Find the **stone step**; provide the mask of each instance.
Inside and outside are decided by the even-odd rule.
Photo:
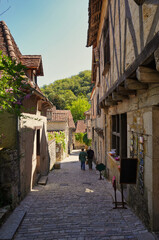
[[[38,182],[39,185],[46,185],[48,178],[48,176],[41,176],[41,177]]]
[[[61,164],[58,162],[57,161],[54,165],[54,169],[60,169],[61,168]]]
[[[141,233],[137,235],[137,239],[140,240],[156,240],[156,238],[153,234],[149,232],[144,232],[146,233]]]

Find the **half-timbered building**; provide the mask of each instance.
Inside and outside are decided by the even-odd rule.
[[[120,181],[120,163],[122,158],[137,158],[138,162],[136,184],[125,185],[125,197],[129,203],[134,209],[147,226],[154,230],[159,230],[159,146],[159,126],[158,122],[159,114],[159,1],[147,0],[89,0],[89,23],[87,43],[88,47],[92,46],[92,80],[95,85],[92,96],[92,111],[93,121],[96,121],[96,126],[92,124],[92,133],[94,137],[95,127],[99,136],[96,145],[101,146],[102,154],[102,160],[106,165],[107,169],[106,174],[110,180],[114,175],[119,183]],[[94,149],[97,155],[99,150]]]

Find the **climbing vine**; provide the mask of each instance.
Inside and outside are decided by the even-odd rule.
[[[81,142],[79,143],[83,143],[83,139],[84,133],[76,133],[75,136],[76,141]]]
[[[75,136],[76,141],[77,141],[81,143],[87,145],[85,146],[90,146],[92,142],[92,139],[89,139],[87,135],[87,133],[76,133]]]
[[[65,137],[65,133],[61,131],[59,132],[48,133],[48,140],[50,141],[54,139],[55,139],[56,143],[57,143],[61,144],[65,152],[66,148]]]
[[[0,101],[0,113],[4,111],[10,112],[11,113],[15,113],[16,115],[20,115],[20,107],[22,103],[22,101],[27,94],[26,95],[26,90],[29,86],[27,83],[24,72],[25,68],[21,63],[16,63],[16,61],[13,61],[10,57],[3,55],[2,56],[2,52],[0,52]]]

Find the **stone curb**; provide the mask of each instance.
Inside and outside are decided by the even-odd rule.
[[[15,210],[10,216],[7,220],[2,226],[0,230],[0,240],[12,240],[18,228],[22,221],[25,216],[26,212],[25,210],[19,210],[15,209]]]
[[[146,233],[142,233],[137,236],[137,239],[140,240],[157,240],[156,235],[155,237],[152,233],[148,232],[144,232]]]

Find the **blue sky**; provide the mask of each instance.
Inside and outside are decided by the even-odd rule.
[[[81,71],[91,69],[91,48],[86,48],[88,23],[88,0],[0,0],[0,13],[1,13],[11,6],[9,10],[0,17],[0,19],[5,21],[13,36],[22,54],[42,55],[44,72],[44,77],[39,77],[38,82],[40,86],[51,83],[56,80],[72,76],[77,74]]]

